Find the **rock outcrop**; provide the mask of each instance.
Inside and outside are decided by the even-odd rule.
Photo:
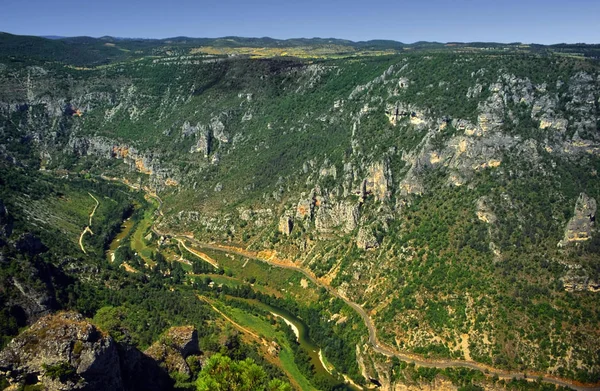
[[[381,201],[385,201],[389,199],[390,195],[391,171],[387,163],[385,161],[379,162],[372,165],[368,168],[368,175],[364,182],[364,189],[366,193],[373,194],[376,200]]]
[[[118,345],[118,349],[120,361],[120,366],[123,385],[125,390],[130,391],[160,391],[172,388],[172,380],[165,369],[158,364],[155,360],[134,347],[129,345]]]
[[[344,233],[348,233],[354,230],[357,226],[360,215],[360,204],[352,201],[344,201],[340,202],[336,202],[332,206],[325,203],[321,204],[317,210],[315,218],[315,226],[318,232],[330,232],[336,228],[341,227]]]
[[[561,279],[563,284],[564,290],[570,292],[585,291],[596,292],[600,292],[600,282],[592,280],[586,276],[579,276],[573,273],[569,273]]]
[[[293,228],[293,220],[290,216],[285,215],[280,218],[278,226],[279,232],[283,233],[284,235],[288,236],[290,235]]]
[[[361,227],[358,232],[356,239],[356,244],[358,248],[365,250],[378,247],[379,243],[371,228],[365,227]]]
[[[13,310],[18,309],[22,311],[28,323],[36,320],[40,317],[49,313],[55,305],[54,298],[50,295],[53,288],[50,284],[40,284],[32,283],[21,280],[16,277],[12,277],[9,281],[15,289],[13,291],[17,293],[8,301],[13,307]],[[38,282],[43,282],[42,275],[43,271],[37,270],[34,266],[22,265],[23,270],[30,273],[33,281]]]
[[[493,212],[489,205],[489,201],[486,197],[482,197],[477,200],[476,205],[476,214],[478,219],[486,223],[493,224],[497,221],[497,217]]]
[[[0,371],[12,384],[22,384],[36,377],[44,388],[50,390],[68,390],[75,389],[98,390],[123,390],[117,347],[112,338],[87,321],[79,314],[70,311],[44,317],[14,339],[9,344],[0,354]]]
[[[574,242],[580,242],[589,240],[592,236],[592,230],[595,224],[595,216],[597,204],[595,199],[586,195],[585,193],[581,193],[576,202],[573,216],[569,221],[566,227],[563,240],[558,243],[559,247],[562,247]]]
[[[160,391],[171,388],[173,383],[168,374],[153,358],[141,352],[133,346],[117,344],[110,336],[85,319],[82,315],[74,312],[60,312],[40,319],[28,329],[12,340],[0,354],[0,374],[16,387],[20,385],[36,383],[47,390],[91,390]],[[197,348],[197,333],[193,332],[182,332],[170,334],[172,345],[183,354],[193,353]]]
[[[194,128],[196,129],[195,133],[197,136],[197,141],[195,145],[191,147],[191,152],[197,152],[202,153],[207,158],[210,152],[210,147],[211,139],[212,137],[209,128],[204,125],[199,124]]]
[[[152,358],[165,367],[168,372],[177,372],[189,375],[191,372],[185,360],[189,355],[199,352],[198,341],[198,334],[196,329],[192,326],[183,326],[179,327],[172,327],[156,342],[146,350],[145,354]]]
[[[151,152],[142,152],[130,145],[117,142],[104,137],[74,137],[69,138],[68,147],[69,152],[79,156],[94,156],[109,159],[117,159],[121,160],[129,166],[131,170],[165,179],[170,173],[161,166],[158,157]]]
[[[215,138],[221,142],[223,143],[227,143],[231,140],[229,140],[229,136],[226,132],[225,130],[225,126],[222,121],[218,118],[217,119],[216,117],[211,120],[210,127]]]
[[[314,197],[314,190],[308,198],[303,198],[298,202],[296,210],[296,218],[303,219],[312,220],[314,213],[315,202]],[[300,196],[305,197],[304,193]]]

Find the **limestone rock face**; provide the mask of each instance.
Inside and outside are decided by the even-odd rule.
[[[477,216],[479,220],[489,224],[493,224],[496,222],[497,218],[493,212],[488,204],[489,200],[485,197],[482,197],[477,200],[476,211]]]
[[[563,240],[557,244],[561,247],[569,244],[569,243],[585,241],[589,240],[592,236],[592,232],[595,222],[595,216],[597,204],[595,199],[586,195],[585,193],[581,193],[576,202],[574,210],[574,214],[567,224]]]
[[[125,390],[130,391],[160,391],[172,388],[172,380],[165,369],[160,366],[154,359],[143,353],[133,346],[127,345],[118,345],[122,379]]]
[[[73,152],[75,154],[79,156],[94,155],[107,158],[116,157],[122,158],[127,156],[128,150],[125,152],[125,156],[118,156],[114,154],[115,143],[103,137],[71,137],[68,146]]]
[[[196,128],[197,129],[195,133],[198,138],[197,143],[192,147],[191,151],[192,153],[197,152],[202,153],[207,158],[210,152],[211,134],[209,130],[206,126],[198,124]]]
[[[378,201],[384,201],[389,199],[390,193],[389,185],[391,184],[391,173],[388,166],[385,162],[379,162],[370,166],[368,170],[368,175],[364,183],[364,188],[367,193],[372,193]]]
[[[211,120],[210,127],[213,133],[214,137],[218,140],[223,143],[228,143],[229,141],[229,135],[226,133],[225,129],[225,125],[222,123],[220,119],[215,117]]]
[[[373,233],[372,229],[367,227],[361,227],[358,232],[356,240],[357,247],[364,250],[372,248],[375,248],[379,246],[378,240]]]
[[[569,121],[576,130],[577,128],[577,133],[587,134],[598,142],[599,139],[596,124],[598,119],[594,110],[596,103],[595,90],[596,88],[594,78],[589,74],[585,72],[580,72],[569,79],[569,92],[572,96],[572,100],[566,104],[566,109],[577,115],[573,117],[573,121]]]
[[[574,273],[568,273],[560,280],[562,280],[565,291],[572,292],[581,291],[600,292],[600,283],[597,281],[595,281],[586,276],[579,276]]]
[[[18,296],[14,297],[10,300],[10,304],[22,309],[29,322],[36,320],[40,317],[48,314],[54,306],[54,301],[50,294],[51,287],[46,284],[38,286],[21,281],[15,277],[11,277],[11,283],[19,294]],[[28,270],[31,274],[33,276],[40,278],[43,272],[32,267]]]
[[[285,235],[289,236],[290,235],[293,228],[293,221],[291,217],[285,215],[280,218],[278,226],[279,231]]]
[[[504,113],[504,94],[501,92],[495,92],[485,101],[481,102],[478,106],[480,113],[478,117],[478,127],[484,132],[499,130],[503,123]]]
[[[549,117],[550,116],[545,116],[540,119],[539,128],[543,130],[546,129],[554,129],[559,131],[563,133],[567,131],[568,122],[566,119]]]
[[[349,201],[343,201],[332,205],[322,204],[317,211],[315,219],[315,226],[318,231],[323,232],[328,232],[340,226],[346,234],[355,229],[358,223],[360,215],[360,204]]]
[[[193,135],[197,133],[199,129],[199,126],[193,126],[187,121],[183,124],[182,129],[182,136],[184,137],[188,137]]]
[[[402,118],[409,118],[411,123],[414,125],[419,125],[424,122],[422,119],[423,114],[419,112],[416,106],[410,104],[406,104],[401,102],[397,102],[396,104],[387,104],[385,108],[385,113],[391,123],[394,127]],[[406,82],[402,88],[406,88],[408,86],[408,82]]]
[[[124,144],[102,137],[78,137],[74,136],[69,139],[66,152],[72,153],[78,156],[95,156],[110,159],[116,159],[123,160],[132,170],[156,177],[163,180],[171,174],[168,170],[161,166],[158,155],[152,152],[142,152],[130,145]]]
[[[44,317],[14,339],[9,344],[0,354],[0,371],[14,384],[36,375],[46,390],[70,390],[74,389],[97,390],[123,390],[117,347],[112,338],[96,328],[79,314],[70,311]],[[57,366],[70,368],[72,373],[64,379],[50,375],[50,369]]]
[[[190,370],[185,360],[188,355],[199,352],[198,341],[198,334],[196,329],[192,326],[182,326],[180,327],[172,327],[156,342],[145,352],[149,356],[158,362],[166,368],[168,372],[178,372],[190,375]]]
[[[298,203],[296,211],[296,218],[301,219],[305,219],[312,220],[313,216],[315,203],[314,198],[314,193],[311,193],[310,197],[301,199]]]

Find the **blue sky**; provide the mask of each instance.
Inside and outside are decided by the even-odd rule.
[[[280,0],[184,0],[180,1],[156,0],[137,1],[119,0],[30,0],[26,1],[0,0],[0,30],[16,34],[76,36],[80,35],[158,38],[178,36],[205,37],[236,36],[285,38],[304,37],[333,37],[353,40],[390,39],[409,43],[422,40],[431,41],[485,41],[537,43],[579,42],[600,43],[600,0],[423,0],[419,1],[347,0],[298,0],[294,1]]]

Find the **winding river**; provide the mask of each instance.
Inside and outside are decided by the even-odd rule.
[[[324,377],[328,377],[334,382],[339,381],[337,385],[339,390],[355,391],[359,389],[344,382],[340,382],[337,378],[332,375],[326,367],[319,354],[321,350],[310,338],[308,326],[300,319],[286,310],[263,303],[257,300],[250,299],[246,299],[246,301],[260,308],[269,312],[278,317],[283,319],[293,330],[297,337],[298,342],[300,346],[308,354],[317,374]]]

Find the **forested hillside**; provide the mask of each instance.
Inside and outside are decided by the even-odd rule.
[[[342,373],[360,384],[377,384],[391,389],[400,384],[448,382],[453,388],[493,382],[491,370],[561,379],[570,385],[600,382],[600,307],[600,241],[595,218],[600,192],[600,69],[595,45],[405,44],[384,41],[213,39],[132,40],[77,38],[52,41],[6,35],[1,37],[0,76],[0,223],[3,346],[25,326],[58,309],[74,310],[96,321],[117,340],[145,350],[170,326],[195,325],[201,340],[226,334],[214,317],[261,333],[243,357],[211,358],[208,371],[195,372],[188,362],[188,383],[224,364],[242,372],[254,369],[246,356],[265,364],[269,375],[260,387],[268,387],[270,378],[289,378],[293,387],[336,387]],[[237,299],[247,299],[284,309],[303,321],[336,372],[330,378],[298,360],[286,367],[284,356],[298,348],[271,326],[278,322],[267,312],[255,311],[259,320],[250,321],[240,314],[253,311]],[[432,363],[476,362],[479,375],[406,366],[406,356]],[[261,361],[261,339],[277,342],[285,354]],[[131,233],[113,242],[131,220]],[[214,340],[206,351],[220,351]],[[291,270],[285,278],[268,277]]]

